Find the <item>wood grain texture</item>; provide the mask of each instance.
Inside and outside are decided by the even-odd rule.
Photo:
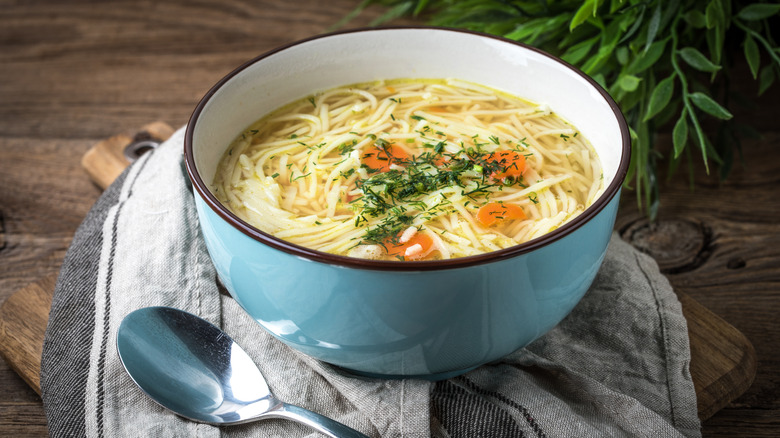
[[[152,120],[163,120],[175,128],[184,125],[199,99],[215,81],[239,64],[271,48],[324,31],[354,7],[359,0],[314,1],[164,0],[69,1],[41,0],[22,2],[0,0],[0,233],[0,302],[31,282],[57,272],[75,230],[101,191],[82,170],[80,159],[94,143],[120,132],[129,132]],[[776,123],[780,95],[777,88],[759,99],[757,108],[733,109],[737,120],[747,122],[764,134],[764,139],[744,143],[745,161],[724,184],[705,174],[697,162],[696,191],[691,191],[683,174],[674,177],[662,186],[663,203],[659,221],[692,224],[702,230],[702,251],[691,252],[667,242],[698,241],[681,226],[673,238],[662,238],[673,226],[647,236],[659,245],[644,248],[672,268],[664,271],[675,289],[683,291],[746,335],[757,351],[756,380],[747,392],[703,423],[703,436],[780,436],[780,323],[780,233],[778,229],[780,173],[780,126]],[[0,359],[0,436],[29,437],[46,436],[45,419],[38,395]],[[617,225],[619,230],[641,230],[644,225],[631,191],[625,193]],[[739,59],[733,83],[753,99],[756,87]],[[365,25],[382,11],[374,7],[350,25]],[[668,135],[656,139],[661,149],[670,143]]]
[[[756,360],[754,348],[743,334],[683,292],[677,291],[688,325],[689,339],[691,351],[691,358],[690,370],[696,390],[699,418],[703,420],[709,419],[718,411],[747,390],[754,381],[756,370]]]
[[[57,276],[56,274],[50,274],[20,290],[9,297],[0,307],[0,339],[3,345],[0,350],[6,362],[40,395],[40,378],[41,356],[43,349],[44,337],[47,320]]]
[[[721,182],[713,175],[707,175],[700,164],[696,166],[695,189],[691,191],[686,175],[662,176],[663,205],[656,224],[649,224],[630,197],[623,198],[616,227],[624,238],[654,257],[675,289],[684,292],[711,311],[727,321],[743,334],[755,348],[757,373],[754,382],[747,391],[704,422],[702,432],[705,437],[748,436],[778,436],[780,432],[780,324],[780,223],[780,198],[777,194],[780,187],[780,148],[776,147],[780,137],[776,122],[762,122],[762,117],[748,111],[736,116],[755,125],[763,134],[763,139],[745,142],[743,146],[743,165],[737,165],[728,180]],[[769,111],[778,104],[778,90],[758,99],[758,107]],[[671,138],[663,134],[658,139],[659,145],[670,147]]]
[[[692,357],[690,371],[697,393],[699,417],[706,420],[747,389],[754,379],[756,368],[755,352],[749,341],[736,329],[684,293],[677,291],[688,323]],[[51,275],[28,286],[13,294],[0,309],[0,351],[8,364],[40,395],[40,359],[47,317],[56,276]],[[82,160],[83,167],[97,185],[105,189],[130,163],[123,153],[126,148],[144,141],[162,142],[172,135],[174,129],[162,122],[155,122],[145,126],[131,137],[127,135],[117,135],[98,143],[89,149]],[[657,237],[668,228],[674,233],[689,236],[695,245],[686,244],[669,252],[679,253],[700,251],[702,247],[699,229],[686,223],[668,222],[673,225],[654,224],[644,233],[637,231],[629,234],[639,244],[639,236],[651,241],[642,249],[653,250],[676,243],[663,236]],[[661,254],[656,254],[657,258],[663,262]]]
[[[40,378],[41,357],[49,311],[58,274],[52,273],[26,286],[6,299],[0,307],[0,353],[7,363],[37,394],[41,395]],[[97,143],[88,150],[81,159],[82,168],[101,189],[106,189],[142,151],[127,156],[124,151],[130,146],[147,142],[158,144],[168,139],[174,132],[173,128],[163,122],[154,122],[144,126],[132,135],[124,134],[116,135]]]
[[[82,166],[91,179],[102,189],[106,189],[127,167],[133,161],[147,150],[168,139],[174,132],[173,128],[163,122],[153,122],[145,126],[132,137],[120,134],[99,142],[87,151],[81,161]],[[140,149],[132,146],[137,145]]]
[[[198,101],[217,80],[243,62],[277,46],[323,32],[356,6],[357,0],[314,1],[231,0],[215,1],[164,0],[155,2],[134,0],[86,1],[39,0],[26,2],[0,1],[0,222],[0,302],[46,275],[57,273],[74,232],[102,191],[82,169],[80,158],[97,142],[121,132],[129,133],[152,120],[162,120],[175,128],[184,125]],[[0,361],[0,436],[27,437],[46,437],[46,422],[40,398],[4,361]],[[365,26],[382,11],[373,7],[350,25]]]

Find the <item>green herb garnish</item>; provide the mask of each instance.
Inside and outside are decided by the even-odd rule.
[[[721,180],[729,175],[735,160],[741,157],[741,137],[757,135],[753,129],[733,120],[731,106],[745,98],[734,98],[727,67],[735,56],[743,56],[757,85],[758,95],[762,94],[780,78],[780,50],[770,22],[778,18],[780,7],[779,3],[729,0],[557,0],[364,0],[355,11],[337,25],[342,25],[369,5],[376,3],[389,7],[387,11],[372,23],[377,25],[405,15],[425,16],[432,25],[464,28],[498,35],[543,49],[576,66],[606,88],[619,105],[630,126],[633,154],[626,185],[635,189],[638,205],[654,219],[659,206],[657,169],[662,155],[656,146],[655,135],[662,130],[671,130],[670,177],[686,156],[690,164],[693,150],[699,154],[708,173],[713,162],[718,167]],[[705,131],[704,124],[709,119],[719,124],[714,142]],[[693,182],[693,167],[689,164],[689,173]]]

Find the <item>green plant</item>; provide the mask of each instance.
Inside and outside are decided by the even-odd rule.
[[[341,23],[346,22],[372,3],[381,4],[389,9],[371,24],[377,25],[405,15],[419,16],[432,25],[462,28],[498,35],[543,49],[576,66],[603,86],[619,104],[630,126],[634,153],[626,185],[635,190],[639,205],[653,219],[659,207],[657,168],[662,155],[654,145],[654,135],[665,125],[673,126],[668,174],[672,175],[685,157],[693,185],[693,153],[698,152],[708,172],[714,161],[723,180],[728,176],[736,156],[741,156],[741,138],[758,135],[752,128],[733,120],[730,106],[741,99],[729,90],[729,66],[734,63],[734,53],[742,52],[761,95],[780,77],[780,49],[773,38],[770,23],[779,17],[780,4],[722,0],[515,0],[365,0]],[[702,124],[717,121],[717,129],[705,129]],[[714,131],[714,142],[709,136]]]

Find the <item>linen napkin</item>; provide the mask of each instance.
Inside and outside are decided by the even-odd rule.
[[[157,305],[173,306],[198,315],[223,328],[254,359],[279,399],[325,414],[372,437],[477,437],[700,436],[694,388],[689,371],[690,355],[686,324],[678,299],[652,259],[640,253],[613,234],[603,266],[589,291],[570,315],[554,329],[525,348],[461,376],[439,382],[354,378],[292,350],[263,331],[230,297],[220,293],[216,276],[203,242],[182,157],[183,129],[128,168],[97,202],[76,233],[57,282],[42,357],[41,386],[50,434],[54,437],[317,437],[314,431],[286,420],[268,420],[239,426],[217,427],[187,421],[158,406],[135,386],[122,368],[115,346],[116,330],[125,314],[142,307]]]

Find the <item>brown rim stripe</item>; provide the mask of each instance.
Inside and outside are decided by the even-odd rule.
[[[318,262],[361,269],[389,271],[422,271],[461,268],[508,259],[519,255],[528,253],[564,237],[580,227],[603,210],[614,197],[622,185],[628,169],[631,151],[631,145],[628,127],[624,117],[617,104],[605,90],[591,78],[563,60],[531,46],[501,37],[467,30],[442,27],[420,26],[395,26],[395,27],[361,28],[322,34],[284,45],[249,60],[225,76],[210,89],[200,101],[189,119],[185,134],[184,153],[187,172],[196,190],[211,209],[232,226],[257,241],[284,252]],[[575,219],[555,230],[531,241],[508,248],[479,255],[435,261],[386,261],[368,260],[336,255],[318,251],[290,243],[263,232],[241,220],[220,203],[211,193],[197,171],[194,160],[193,149],[193,131],[199,117],[205,106],[215,93],[227,82],[241,71],[271,55],[308,42],[339,35],[367,32],[380,32],[415,29],[470,34],[485,38],[489,38],[519,46],[554,60],[588,81],[602,96],[607,102],[618,120],[622,139],[622,156],[614,179],[599,199]]]

